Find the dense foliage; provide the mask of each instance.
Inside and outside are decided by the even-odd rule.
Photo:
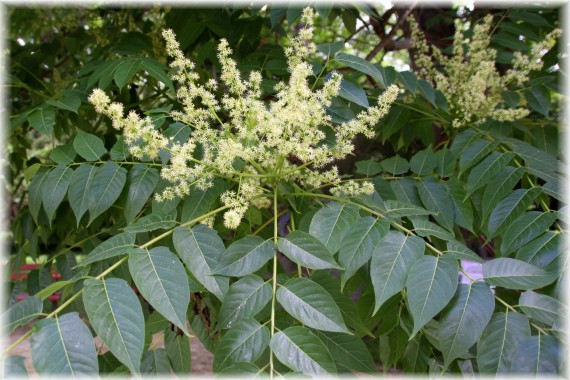
[[[197,339],[214,354],[213,371],[220,374],[315,375],[388,372],[451,374],[560,373],[563,364],[562,293],[566,256],[562,255],[566,196],[561,192],[563,165],[559,142],[561,94],[559,86],[558,17],[556,9],[470,9],[379,8],[362,4],[354,8],[317,6],[313,9],[266,7],[209,9],[9,8],[8,82],[12,110],[7,130],[9,158],[10,250],[5,271],[10,273],[5,319],[6,334],[25,324],[27,332],[3,352],[3,375],[27,373],[23,358],[10,351],[29,336],[33,369],[41,375],[147,374],[188,373],[191,368],[189,339]],[[164,341],[151,341],[158,332]]]

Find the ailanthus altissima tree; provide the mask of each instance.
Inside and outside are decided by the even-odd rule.
[[[11,222],[10,283],[5,325],[8,334],[24,324],[27,331],[5,348],[2,359],[4,375],[27,373],[24,357],[12,355],[12,349],[30,336],[31,357],[27,366],[42,376],[187,374],[191,371],[190,339],[198,339],[213,355],[213,371],[220,375],[270,376],[295,375],[326,376],[394,370],[408,374],[560,375],[563,364],[563,308],[565,196],[560,190],[564,165],[559,159],[558,128],[561,97],[558,87],[558,16],[554,10],[478,9],[432,10],[414,7],[382,9],[360,5],[356,8],[293,8],[263,7],[207,9],[11,9],[10,77],[12,112],[9,134],[12,178],[8,188],[15,209]],[[23,28],[19,20],[32,15],[51,21]]]

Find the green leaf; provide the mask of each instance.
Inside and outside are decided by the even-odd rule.
[[[555,298],[528,290],[522,293],[519,299],[519,307],[526,315],[547,325],[552,327],[553,325],[562,320],[563,305],[557,300]]]
[[[477,346],[477,362],[479,370],[482,374],[503,374],[509,372],[512,357],[517,347],[524,338],[530,336],[530,326],[527,318],[520,313],[512,312],[501,313],[500,312],[493,315],[488,325],[483,332]]]
[[[428,360],[430,353],[431,346],[427,340],[423,335],[419,335],[410,340],[403,353],[402,362],[405,373],[416,373],[421,374],[426,372],[428,365]]]
[[[437,159],[433,151],[431,145],[425,149],[415,154],[410,160],[410,167],[411,171],[417,174],[422,175],[432,174],[437,165]]]
[[[500,143],[498,140],[490,141],[483,139],[479,139],[465,146],[461,153],[461,156],[459,161],[460,167],[460,175],[467,171],[497,149]]]
[[[53,130],[55,122],[55,111],[50,107],[46,107],[44,108],[37,108],[27,115],[27,120],[32,127],[42,134],[46,136],[51,139],[53,136]]]
[[[525,213],[512,222],[512,224],[504,232],[500,250],[503,256],[507,255],[511,252],[515,251],[544,232],[544,231],[550,227],[557,217],[557,212],[547,212],[531,211]]]
[[[442,346],[444,359],[444,366],[448,367],[453,360],[465,354],[471,346],[479,340],[492,315],[494,308],[494,298],[489,286],[481,282],[476,282],[469,284],[459,284],[455,295],[449,304],[444,310],[440,318],[438,336]]]
[[[515,258],[529,263],[543,269],[561,254],[559,247],[561,247],[562,234],[558,234],[552,231],[548,231],[532,241],[521,247],[517,252]]]
[[[410,203],[400,201],[390,200],[385,200],[384,205],[385,210],[384,217],[391,219],[397,219],[403,217],[426,215],[430,215],[433,213],[427,210],[422,207],[419,207]]]
[[[149,167],[145,165],[135,165],[129,173],[129,183],[127,197],[125,204],[124,212],[128,223],[130,223],[142,209],[157,185],[159,177],[158,171],[154,168]]]
[[[345,44],[343,41],[336,41],[338,42],[329,43],[317,44],[316,47],[318,51],[322,53],[328,57],[332,57],[333,56],[339,51],[343,49]]]
[[[73,173],[68,192],[68,199],[71,207],[76,217],[77,225],[78,227],[82,217],[88,209],[89,207],[91,188],[92,181],[94,176],[97,171],[97,166],[86,164],[81,164]]]
[[[182,330],[185,334],[189,335],[186,325],[186,313],[190,299],[190,292],[186,272],[176,256],[165,247],[158,247],[150,250],[140,249],[130,252],[128,261],[130,273],[141,295],[159,312]]]
[[[58,108],[76,113],[77,115],[78,110],[81,105],[81,101],[80,97],[76,93],[70,92],[63,97],[56,100],[51,99],[46,101],[46,103]],[[64,93],[68,91],[67,89]]]
[[[454,257],[460,260],[466,260],[475,262],[480,263],[484,263],[485,261],[473,251],[463,244],[459,242],[454,240],[447,241],[447,249],[446,254]]]
[[[431,256],[423,256],[415,262],[411,268],[406,282],[406,286],[408,294],[408,308],[414,320],[414,325],[413,330],[410,336],[414,337],[417,332],[430,320],[440,312],[449,302],[455,293],[457,287],[459,270],[456,259],[445,256],[438,258]]]
[[[519,343],[512,357],[511,364],[510,373],[519,373],[528,376],[532,374],[536,377],[543,377],[549,374],[558,374],[562,358],[562,349],[557,341],[553,336],[545,335],[539,335],[524,338]]]
[[[73,312],[57,317],[44,319],[34,324],[30,343],[31,355],[34,368],[40,376],[55,376],[53,375],[78,377],[85,376],[96,376],[98,372],[98,365],[96,348],[91,333],[88,328],[82,321],[77,313]]]
[[[73,171],[70,167],[63,165],[59,165],[52,170],[42,184],[42,201],[44,209],[51,224],[51,220],[58,207],[64,198],[70,184],[73,173]]]
[[[45,288],[35,294],[36,297],[39,297],[44,301],[49,298],[49,296],[66,286],[73,283],[72,281],[67,281],[63,280],[65,281],[59,281],[51,284]]]
[[[357,82],[350,80],[346,78],[343,78],[341,84],[339,96],[345,99],[362,107],[367,108],[369,107],[367,96],[365,92],[362,88]]]
[[[491,214],[488,223],[488,231],[487,240],[502,232],[516,219],[524,212],[527,210],[537,196],[541,193],[541,189],[537,187],[529,189],[518,189],[499,202]]]
[[[213,367],[214,372],[218,372],[227,367],[237,362],[255,362],[269,344],[270,334],[268,328],[253,319],[242,319],[226,332],[216,347],[216,350],[214,354]]]
[[[92,134],[87,133],[77,128],[77,134],[73,142],[73,146],[78,154],[83,158],[88,161],[95,161],[99,160],[101,156],[107,152],[104,146],[103,140],[96,136]]]
[[[231,365],[226,367],[216,374],[221,375],[225,375],[235,377],[239,377],[244,379],[248,379],[252,378],[255,379],[261,377],[262,371],[255,365],[251,363],[245,362],[236,362]]]
[[[48,177],[49,171],[46,167],[41,167],[33,177],[30,183],[28,193],[28,205],[32,216],[37,225],[37,220],[42,206],[43,184]]]
[[[465,200],[467,193],[463,183],[455,178],[450,178],[446,185],[449,194],[453,205],[455,218],[454,220],[456,224],[472,232],[473,232],[473,208],[469,199]]]
[[[428,177],[423,180],[417,182],[418,192],[423,203],[427,209],[436,213],[433,217],[438,223],[449,231],[453,231],[455,225],[454,220],[455,216],[455,212],[452,200],[444,185],[434,178],[432,177]]]
[[[429,220],[421,218],[415,218],[411,221],[414,226],[414,233],[419,236],[423,237],[430,236],[434,236],[440,239],[445,240],[453,240],[454,236],[450,232],[436,224],[429,221]]]
[[[517,107],[519,103],[520,99],[520,96],[518,92],[514,91],[503,91],[501,94],[504,100],[508,107],[513,108]]]
[[[518,139],[513,138],[511,139],[507,139],[513,150],[519,157],[523,159],[526,166],[524,169],[534,175],[546,181],[557,181],[558,179],[556,172],[561,165],[559,165],[559,161],[553,156],[548,153]]]
[[[225,251],[225,246],[216,231],[204,225],[198,225],[191,229],[184,227],[177,227],[174,231],[173,237],[174,245],[178,254],[186,266],[199,282],[219,299],[223,301],[225,295],[229,287],[229,279],[226,277],[213,275],[214,270]]]
[[[419,79],[418,84],[419,90],[423,97],[427,100],[434,106],[437,107],[437,105],[435,101],[435,97],[436,97],[434,88],[433,88],[429,82],[423,79]]]
[[[309,327],[325,331],[350,333],[344,323],[342,316],[338,307],[328,292],[322,287],[308,278],[295,278],[290,280],[277,290],[277,300],[287,312],[305,325]]]
[[[376,313],[382,304],[395,294],[401,291],[405,286],[408,273],[414,262],[424,254],[425,246],[423,239],[419,237],[411,235],[407,236],[395,231],[390,231],[377,245],[374,250],[372,256],[370,273],[375,294],[375,304],[374,313]]]
[[[219,316],[218,326],[223,329],[229,328],[242,318],[252,318],[262,310],[272,298],[272,290],[270,284],[264,281],[259,277],[255,275],[248,275],[231,285],[223,301],[218,314]]]
[[[121,363],[125,364],[133,373],[138,373],[142,356],[144,344],[144,317],[141,305],[136,295],[126,281],[116,278],[110,278],[106,280],[89,279],[84,282],[83,302],[92,327],[105,345]]]
[[[76,156],[76,153],[71,143],[67,144],[58,146],[51,151],[49,158],[58,164],[67,165],[73,162]]]
[[[334,202],[327,205],[316,212],[311,221],[309,231],[310,234],[318,239],[326,246],[330,253],[334,254],[339,250],[341,242],[346,232],[358,217],[358,208],[352,205],[348,205],[343,203]]]
[[[385,219],[375,218],[368,216],[361,219],[351,226],[341,244],[338,259],[344,270],[341,274],[341,289],[343,289],[346,281],[352,277],[358,270],[361,267],[371,259],[373,250],[376,245],[388,232],[390,227],[389,222]]]
[[[117,141],[116,142],[111,149],[110,154],[111,159],[115,161],[122,161],[126,160],[129,156],[130,154],[128,149],[128,145],[126,144],[122,135],[117,137]]]
[[[309,376],[329,376],[336,373],[336,368],[333,360],[326,346],[308,329],[304,327],[295,326],[286,329],[275,334],[271,339],[270,346],[277,359],[282,363],[293,370]]]
[[[519,182],[524,172],[523,168],[514,168],[507,165],[500,173],[493,177],[485,189],[481,203],[482,205],[482,220],[487,220],[489,215],[499,202],[512,192],[513,187]]]
[[[534,86],[527,90],[524,94],[526,100],[528,105],[535,111],[547,117],[549,113],[551,105],[551,99],[549,90],[544,86]]]
[[[343,294],[340,289],[340,281],[329,272],[325,270],[314,272],[311,277],[311,280],[322,286],[331,296],[336,304],[339,308],[344,321],[350,328],[354,329],[359,336],[367,335],[374,338],[374,336],[363,322],[354,302],[348,296]]]
[[[274,242],[270,239],[265,241],[257,236],[246,236],[230,245],[221,257],[214,270],[214,274],[219,274],[227,276],[241,277],[255,272],[264,266],[268,261],[274,257],[275,251]]]
[[[352,55],[344,53],[340,53],[336,55],[335,60],[339,62],[360,72],[370,76],[377,81],[384,84],[384,81],[380,71],[369,62],[364,59],[357,56]]]
[[[127,170],[112,162],[107,162],[99,167],[93,177],[90,192],[90,198],[89,207],[90,219],[89,224],[91,224],[95,218],[110,208],[119,197],[126,182]]]
[[[139,71],[141,64],[140,59],[134,58],[125,61],[120,64],[117,68],[114,73],[114,80],[120,90],[130,81],[131,81],[135,74]]]
[[[150,351],[144,352],[141,364],[141,373],[150,375],[154,376],[165,375],[170,375],[170,364],[165,349],[159,348]]]
[[[189,375],[191,368],[191,354],[189,337],[185,335],[179,335],[177,334],[169,328],[167,328],[164,333],[165,350],[174,373]]]
[[[39,316],[43,310],[43,303],[41,298],[37,296],[28,297],[10,307],[3,316],[8,323],[6,330],[10,333],[16,328],[29,322]]]
[[[468,197],[474,192],[488,183],[491,179],[494,176],[501,172],[514,156],[512,152],[503,153],[493,152],[472,169],[468,177],[467,183]]]
[[[526,262],[509,258],[496,258],[483,264],[483,277],[486,283],[493,285],[504,287],[509,289],[522,290],[538,289],[550,284],[555,281],[557,277],[557,273],[553,272],[548,272]]]
[[[168,212],[155,213],[145,216],[139,219],[135,222],[124,228],[125,232],[136,233],[153,231],[159,229],[171,229],[176,225],[176,221],[175,214],[170,211],[166,211]]]
[[[4,379],[13,378],[28,378],[29,376],[25,363],[26,358],[22,356],[14,355],[4,356],[3,359],[2,368],[0,373]]]
[[[89,264],[110,258],[127,254],[134,245],[136,234],[129,232],[124,232],[112,237],[100,244],[87,255],[77,266],[85,266]]]
[[[162,64],[156,60],[152,58],[146,57],[140,57],[142,69],[149,73],[151,77],[163,83],[172,90],[174,91],[174,86],[171,80],[167,74],[169,70],[168,71],[168,67]]]
[[[367,177],[371,177],[381,172],[382,168],[381,163],[377,162],[373,160],[366,160],[364,161],[360,161],[356,162],[356,173],[363,174],[367,176]]]
[[[418,79],[414,73],[410,71],[402,71],[398,73],[398,75],[400,80],[409,91],[413,94],[415,94],[417,87],[418,83]]]
[[[208,190],[193,189],[189,196],[185,198],[181,216],[181,223],[185,223],[196,218],[201,216],[207,212],[215,200],[217,200],[222,192],[226,190],[227,184],[221,180],[215,179],[213,182],[213,187],[206,189]]]
[[[316,269],[334,268],[338,269],[342,268],[335,262],[333,256],[320,240],[308,233],[299,230],[295,230],[284,239],[280,238],[278,241],[278,250],[284,254],[292,261],[307,268]]]
[[[364,342],[356,336],[341,333],[323,332],[317,331],[316,335],[326,346],[331,356],[337,365],[340,365],[348,369],[366,373],[373,373],[378,372],[373,359]]]
[[[410,165],[408,161],[398,155],[396,155],[386,159],[382,160],[380,164],[384,171],[394,175],[398,175],[406,173],[409,169]]]

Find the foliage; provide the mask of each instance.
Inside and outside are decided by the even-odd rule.
[[[558,131],[561,97],[558,85],[556,10],[452,9],[434,13],[422,8],[374,9],[363,4],[355,8],[316,7],[316,12],[294,8],[152,9],[10,9],[10,76],[12,109],[8,134],[10,159],[11,249],[7,264],[13,274],[5,317],[8,332],[35,320],[29,331],[33,368],[41,375],[189,373],[191,366],[189,339],[197,339],[214,354],[213,371],[220,374],[320,375],[397,370],[406,373],[463,374],[560,373],[563,364],[562,291],[566,258],[562,253],[565,213]],[[21,340],[4,351],[3,374],[25,372],[22,358],[9,353]],[[389,60],[407,60],[411,70],[389,66]],[[17,275],[24,263],[38,264],[25,277]],[[163,332],[164,348],[151,343],[153,334]],[[103,355],[93,341],[96,335],[109,351]],[[420,42],[423,37],[439,46],[430,50]],[[46,22],[21,23],[30,16]],[[52,295],[59,295],[60,304],[48,302]],[[51,273],[56,271],[62,276],[54,283]],[[362,39],[379,43],[370,48]],[[30,296],[17,303],[21,292]],[[479,266],[480,276],[468,269]]]

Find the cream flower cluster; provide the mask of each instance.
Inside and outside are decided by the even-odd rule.
[[[416,50],[414,59],[421,77],[431,82],[447,99],[450,112],[453,117],[452,126],[458,128],[481,123],[490,118],[500,121],[513,121],[527,116],[530,110],[523,108],[504,108],[504,102],[501,92],[508,91],[509,85],[514,84],[520,87],[529,80],[528,73],[532,70],[541,70],[543,63],[539,58],[554,45],[554,41],[561,33],[560,29],[553,30],[543,41],[536,44],[528,56],[516,51],[512,67],[504,75],[500,74],[495,66],[497,51],[489,47],[491,37],[492,15],[487,15],[480,23],[474,26],[472,37],[467,40],[463,32],[465,25],[457,23],[453,46],[453,56],[446,56],[435,46],[428,47],[425,37],[414,18],[410,17],[410,26],[414,46]],[[469,46],[468,50],[465,49],[465,44]]]
[[[140,119],[132,111],[125,119],[121,105],[110,101],[102,90],[94,90],[90,98],[97,111],[111,118],[114,126],[122,130],[130,150],[139,158],[145,155],[154,158],[161,147],[171,152],[170,162],[161,170],[161,176],[172,184],[157,196],[158,200],[187,196],[194,186],[203,189],[210,187],[214,176],[220,176],[239,184],[237,192],[229,191],[221,195],[221,202],[231,208],[224,214],[224,222],[227,228],[237,228],[248,206],[269,207],[270,201],[263,195],[271,188],[275,188],[280,181],[295,182],[309,190],[325,185],[340,186],[340,176],[334,162],[352,153],[354,148],[352,140],[358,133],[370,138],[374,136],[373,127],[389,110],[399,93],[398,87],[392,85],[379,98],[377,106],[371,107],[352,120],[341,124],[334,124],[326,111],[333,98],[339,94],[342,77],[339,73],[333,73],[320,89],[313,90],[309,84],[312,69],[305,59],[316,50],[312,40],[313,11],[309,7],[303,11],[302,19],[304,26],[286,50],[290,75],[289,81],[277,84],[274,100],[268,101],[261,98],[261,73],[253,70],[245,80],[231,57],[232,52],[226,40],[221,40],[218,46],[218,56],[221,66],[220,83],[213,79],[201,84],[193,62],[184,56],[173,32],[169,29],[163,32],[167,53],[172,59],[170,66],[175,69],[172,79],[178,82],[177,96],[183,110],[171,112],[170,117],[192,127],[191,137],[182,144],[172,143],[151,125],[150,119]],[[373,185],[352,184],[343,186],[339,191],[347,195],[352,195],[373,192]],[[327,144],[326,128],[334,132],[334,145]],[[218,88],[225,91],[221,97],[215,95]]]

